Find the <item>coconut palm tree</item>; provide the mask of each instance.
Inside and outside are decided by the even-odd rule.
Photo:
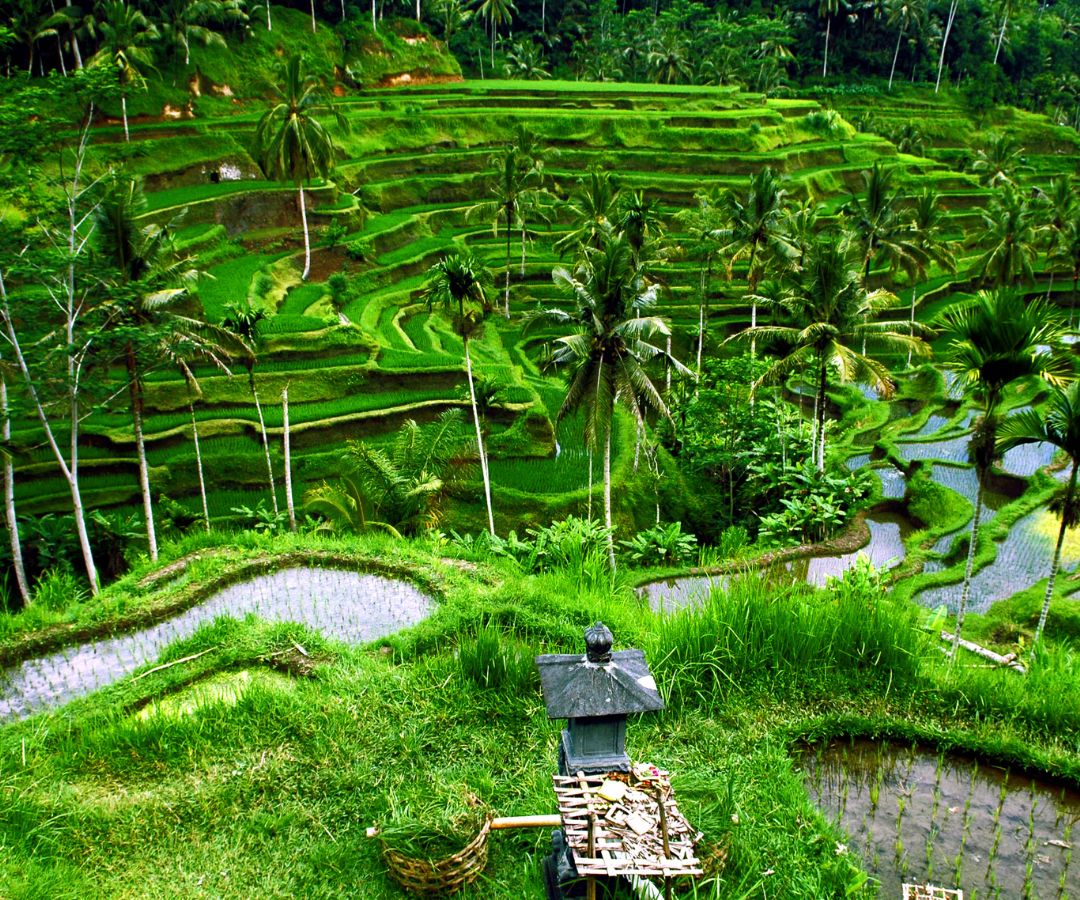
[[[911,233],[911,240],[929,262],[933,262],[950,272],[956,271],[955,258],[956,243],[948,237],[951,228],[939,194],[930,188],[917,194],[912,205],[905,213]],[[912,291],[910,315],[910,333],[913,337],[919,281],[925,274],[925,264],[912,279]],[[906,363],[911,366],[910,352]]]
[[[871,265],[876,258],[883,257],[888,261],[891,273],[901,268],[910,276],[924,267],[927,260],[921,248],[914,243],[911,232],[900,214],[901,206],[905,200],[900,191],[894,188],[895,168],[882,167],[876,160],[871,169],[862,171],[863,193],[850,191],[850,198],[842,209],[850,240],[858,249],[862,258],[862,275],[864,287],[868,287]]]
[[[255,140],[259,161],[267,177],[278,180],[291,180],[299,191],[299,206],[303,228],[305,259],[301,280],[306,280],[310,272],[311,250],[303,183],[317,177],[326,179],[333,168],[335,149],[329,133],[316,117],[323,114],[332,113],[341,127],[346,128],[345,121],[329,101],[319,80],[305,72],[303,57],[293,56],[285,63],[282,84],[275,87],[277,98],[260,119],[255,132]]]
[[[223,49],[227,48],[225,38],[220,32],[214,29],[213,25],[242,25],[248,23],[248,16],[239,0],[166,0],[158,6],[161,25],[161,35],[165,43],[183,49],[185,67],[190,65],[190,46],[194,42]]]
[[[476,395],[469,344],[470,337],[478,331],[484,315],[489,311],[487,292],[491,275],[481,261],[470,255],[451,254],[432,266],[428,272],[424,294],[429,307],[438,304],[455,312],[454,327],[463,340],[466,372],[484,490],[489,533],[495,535],[489,471]]]
[[[1052,386],[1043,415],[1031,409],[1010,416],[1003,421],[998,431],[996,451],[1000,455],[1008,450],[1024,444],[1046,442],[1065,452],[1071,463],[1069,478],[1063,494],[1057,498],[1051,506],[1061,517],[1059,532],[1052,559],[1046,593],[1033,640],[1033,645],[1038,642],[1046,624],[1060,563],[1062,547],[1067,529],[1076,527],[1080,522],[1080,504],[1076,495],[1078,467],[1080,467],[1080,382],[1074,381],[1063,390]]]
[[[888,26],[898,26],[898,34],[891,66],[888,87],[891,92],[899,51],[903,37],[909,26],[917,29],[925,18],[927,7],[927,0],[890,0],[888,7]]]
[[[265,422],[258,393],[255,374],[255,367],[261,340],[261,324],[267,317],[265,310],[253,307],[249,302],[243,306],[227,305],[223,327],[234,334],[248,350],[241,357],[241,361],[247,373],[249,388],[255,404],[264,454],[273,509],[275,517],[279,511],[274,474]]]
[[[695,376],[700,381],[702,370],[704,336],[706,328],[709,288],[714,260],[722,248],[721,233],[721,220],[715,197],[705,192],[697,192],[695,196],[695,207],[681,211],[676,215],[689,237],[686,249],[689,256],[699,261],[699,316]]]
[[[650,342],[656,336],[670,334],[666,320],[651,314],[656,301],[656,288],[634,264],[627,236],[607,234],[598,247],[587,247],[572,272],[562,266],[553,270],[553,279],[573,301],[573,310],[555,309],[538,310],[526,319],[526,328],[542,321],[570,331],[552,341],[550,367],[564,367],[569,385],[556,419],[581,411],[585,416],[584,431],[587,447],[603,452],[605,524],[613,535],[611,488],[612,439],[615,408],[620,404],[631,412],[640,428],[649,410],[670,419],[668,407],[645,367],[651,360],[663,360],[684,375],[690,372],[664,349]],[[609,559],[614,569],[614,539],[609,540]]]
[[[142,84],[145,80],[140,67],[153,69],[153,58],[152,49],[159,36],[158,29],[141,11],[121,0],[105,0],[100,13],[94,21],[100,34],[100,47],[88,63],[92,65],[112,65],[116,67],[119,83],[125,140],[130,140],[126,101],[129,90]]]
[[[512,0],[477,0],[475,12],[485,19],[490,33],[490,58],[491,66],[494,67],[494,50],[499,26],[509,25],[516,8]]]
[[[1000,288],[993,291],[982,291],[969,302],[952,306],[939,317],[939,324],[948,344],[946,366],[955,372],[964,393],[981,406],[982,416],[972,434],[970,453],[979,476],[962,591],[959,605],[952,652],[955,657],[967,608],[983,503],[984,480],[994,458],[998,421],[998,410],[1006,387],[1020,378],[1037,377],[1060,387],[1072,376],[1072,363],[1060,350],[1064,326],[1056,310],[1042,298],[1026,303],[1020,295],[1008,289]]]
[[[1029,172],[1033,169],[1023,161],[1024,148],[1008,133],[1002,132],[991,136],[984,146],[976,149],[971,168],[978,177],[981,184],[993,188],[1016,185],[1016,175],[1022,172]]]
[[[784,200],[787,194],[782,178],[769,166],[751,176],[748,190],[744,196],[728,190],[723,196],[722,204],[727,226],[723,233],[726,240],[725,250],[729,251],[728,272],[729,280],[735,262],[744,256],[748,257],[747,280],[747,294],[751,299],[751,330],[757,326],[757,285],[766,264],[770,259],[786,260],[795,257],[796,251],[785,231],[786,211]],[[751,338],[751,355],[756,352],[756,343]]]
[[[974,264],[974,272],[981,273],[982,284],[998,286],[1010,286],[1019,281],[1030,283],[1034,277],[1034,266],[1038,256],[1037,212],[1030,200],[1021,198],[1013,188],[1007,187],[993,196],[987,208],[981,212],[983,231],[977,235],[977,246],[985,249]]]
[[[832,238],[820,238],[808,251],[802,267],[789,276],[787,286],[779,301],[782,311],[790,317],[792,324],[750,327],[729,340],[753,340],[757,337],[775,341],[791,349],[770,366],[756,384],[778,383],[795,373],[814,373],[816,378],[816,417],[814,437],[814,463],[818,472],[824,471],[826,394],[830,371],[838,381],[869,384],[884,397],[891,397],[896,386],[887,365],[866,353],[866,349],[888,353],[908,351],[927,357],[931,351],[921,336],[907,334],[909,323],[897,321],[873,321],[874,313],[896,303],[896,296],[884,290],[867,291],[860,276],[859,264],[843,244]]]
[[[567,205],[566,212],[572,224],[571,231],[554,243],[553,248],[562,255],[570,248],[577,252],[585,247],[598,248],[603,245],[614,229],[618,211],[619,187],[610,173],[593,167],[586,178],[580,180],[577,191]]]
[[[1046,297],[1050,298],[1053,289],[1054,273],[1053,263],[1060,245],[1066,237],[1070,223],[1074,220],[1080,220],[1080,199],[1077,195],[1077,188],[1066,177],[1059,177],[1051,180],[1048,191],[1040,195],[1041,222],[1036,228],[1036,233],[1042,238],[1046,248],[1047,267],[1050,274]]]
[[[143,429],[145,361],[151,357],[156,358],[182,332],[198,333],[199,328],[195,320],[176,310],[199,275],[190,262],[173,251],[168,229],[155,225],[141,225],[138,218],[146,204],[139,183],[130,177],[118,176],[108,181],[93,214],[100,253],[111,267],[108,290],[111,295],[108,328],[126,368],[149,555],[156,562],[158,553]]]
[[[1080,214],[1074,216],[1067,226],[1056,248],[1053,259],[1068,266],[1072,277],[1073,288],[1071,298],[1069,322],[1069,327],[1073,328],[1078,289],[1078,282],[1080,282]]]

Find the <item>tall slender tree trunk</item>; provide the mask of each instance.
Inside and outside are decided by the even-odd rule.
[[[505,277],[504,304],[505,318],[510,319],[510,284],[511,262],[511,224],[510,211],[507,209],[506,236],[506,266]]]
[[[302,182],[299,186],[299,203],[304,239],[304,267],[301,280],[305,281],[309,278],[311,257],[310,239],[306,208],[304,189]]]
[[[542,0],[541,7],[541,29],[542,33],[546,33],[546,0]]]
[[[12,564],[23,608],[30,606],[31,598],[28,580],[26,576],[17,521],[14,491],[14,467],[10,456],[5,454],[3,459],[4,501],[5,523],[9,532],[10,546],[12,557]],[[0,374],[0,436],[6,446],[10,443],[11,432],[6,379]]]
[[[421,20],[421,4],[420,0],[416,0],[415,6],[416,20],[419,23]]]
[[[993,64],[997,65],[1001,48],[1003,43],[1008,20],[1008,14],[1006,10],[1003,15],[1001,26],[999,33],[994,55]]]
[[[815,465],[818,473],[822,473],[824,469],[825,427],[826,396],[827,386],[827,367],[824,358],[820,361],[819,383],[815,401],[815,418],[816,422],[815,437]]]
[[[189,410],[192,423],[192,429],[194,448],[197,467],[197,472],[204,522],[207,533],[211,530],[206,488],[197,424],[192,400],[189,396]]]
[[[605,524],[608,530],[608,550],[609,560],[612,571],[616,569],[616,563],[614,551],[614,546],[611,492],[611,459],[612,433],[614,426],[614,420],[609,420],[606,428],[603,466],[604,492]]]
[[[947,17],[946,28],[942,40],[935,86],[935,95],[939,92],[947,43],[955,18],[959,3],[959,0],[951,0]]]
[[[888,89],[890,92],[893,84],[895,71],[897,63],[899,51],[906,26],[906,20],[902,20],[902,25],[899,31],[897,40],[894,52],[888,85]]]
[[[66,64],[64,58],[64,47],[60,35],[56,34],[56,39],[59,63],[62,75],[66,78],[67,74]]]
[[[310,0],[310,6],[311,28],[313,34],[315,34],[317,30],[317,25],[315,13],[314,0]]]
[[[341,21],[344,22],[346,18],[347,12],[346,14],[345,0],[341,0],[340,7],[341,5]]]
[[[122,89],[121,94],[122,116],[125,139],[126,143],[130,141],[129,123],[128,120],[126,98],[126,93]]]
[[[255,381],[253,369],[249,373],[249,385],[255,404],[260,430],[268,476],[268,481],[272,502],[272,507],[276,516],[279,512],[279,507],[276,495],[276,487],[271,458],[267,432]]]
[[[910,311],[909,336],[914,338],[914,327],[916,308],[917,285],[913,284],[912,291],[912,297]],[[912,350],[909,346],[907,357],[907,367],[910,368],[912,363]]]
[[[592,512],[593,486],[594,482],[593,473],[593,451],[590,446],[587,451],[588,459],[588,483],[587,506],[587,517],[590,522],[592,521]]]
[[[756,243],[751,246],[751,251],[748,270],[748,289],[752,296],[751,330],[756,329],[757,311],[756,288],[756,283],[754,277],[754,267],[756,255]],[[751,358],[756,359],[756,333],[753,333],[751,341]]]
[[[1067,489],[1064,508],[1048,580],[1047,588],[1032,644],[1033,649],[1039,640],[1045,627],[1052,600],[1056,578],[1060,568],[1061,553],[1067,529],[1068,515],[1074,501],[1078,470],[1078,460],[1074,459]]]
[[[698,382],[700,382],[702,371],[706,294],[706,270],[703,266],[700,273],[699,323],[696,362],[696,377]],[[695,385],[695,397],[697,394],[698,389]]]
[[[296,532],[296,519],[292,485],[291,464],[290,430],[288,404],[288,383],[282,390],[283,437],[284,475],[285,483],[286,503],[291,531]]]
[[[828,56],[831,26],[831,16],[827,16],[827,27],[826,31],[822,75],[823,79],[827,78],[827,72]]]
[[[526,248],[527,232],[524,217],[521,223],[521,250],[520,269],[519,273],[521,278],[523,279],[525,275],[526,253]]]
[[[270,0],[266,0],[265,5],[266,16],[267,26],[268,31],[272,31],[272,25],[270,5]]]
[[[377,32],[376,8],[376,4],[375,0],[372,0],[371,5],[371,10],[373,30]]]
[[[489,533],[493,536],[495,535],[489,471],[475,392],[469,348],[469,343],[467,335],[463,335],[464,352],[468,385],[480,461],[489,529]]]
[[[71,42],[72,50],[75,62],[75,66],[77,70],[81,70],[83,67],[83,62],[77,36],[73,28],[71,35]],[[66,0],[65,5],[70,8],[72,5],[72,0]]]
[[[983,503],[984,487],[983,488],[984,473],[977,468],[978,483],[975,506],[973,516],[962,591],[957,614],[954,638],[950,654],[950,658],[955,661],[957,654],[970,593],[971,582]]]
[[[143,506],[149,552],[151,560],[156,562],[158,558],[158,551],[143,430],[143,393],[134,348],[130,343],[126,349],[126,359],[129,381],[129,391],[132,410],[133,428],[137,454],[139,483]]]

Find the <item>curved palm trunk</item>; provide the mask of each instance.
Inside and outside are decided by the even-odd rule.
[[[613,421],[609,420],[606,427],[603,467],[604,489],[605,524],[608,530],[608,550],[609,562],[613,572],[616,567],[614,548],[611,491],[611,454]]]
[[[276,493],[276,488],[266,427],[256,386],[253,369],[249,373],[249,385],[256,407],[268,476],[273,511],[277,516],[279,509]]]
[[[74,29],[71,30],[71,45],[76,69],[80,71],[83,67],[83,61],[76,33]],[[70,8],[72,5],[72,0],[65,0],[65,6]]]
[[[520,277],[523,279],[525,275],[526,253],[526,247],[527,233],[526,224],[523,216],[521,224],[521,246]]]
[[[591,447],[588,450],[588,485],[587,508],[587,517],[590,522],[592,521],[592,513],[593,485],[594,481],[593,476],[593,451]]]
[[[1068,513],[1072,506],[1077,482],[1078,466],[1079,461],[1074,459],[1067,489],[1063,513],[1049,575],[1046,593],[1033,640],[1033,648],[1038,642],[1045,627],[1053,595],[1056,579],[1060,566],[1061,553],[1067,529]]]
[[[211,530],[203,465],[202,461],[196,417],[194,411],[193,403],[189,396],[189,410],[191,418],[193,439],[201,501],[205,527],[208,534]]]
[[[752,245],[748,269],[748,289],[753,297],[752,302],[751,328],[756,330],[757,318],[756,283],[754,276],[754,266],[756,254],[756,244]],[[756,358],[756,335],[751,338],[751,359]]]
[[[299,184],[299,203],[304,239],[304,267],[301,278],[302,281],[306,281],[310,272],[311,255],[309,230],[306,212],[306,205],[303,184]]]
[[[283,438],[284,471],[286,498],[286,503],[291,531],[296,532],[296,518],[292,487],[290,433],[288,405],[288,384],[282,390]]]
[[[315,34],[317,30],[317,24],[315,14],[314,0],[309,0],[311,20],[312,33]]]
[[[891,91],[898,58],[899,51],[906,26],[906,19],[902,25],[899,31],[897,40],[894,52],[888,85],[888,90]]]
[[[909,336],[914,338],[914,325],[916,309],[917,285],[913,285],[912,290],[912,296],[910,312],[909,331]],[[910,368],[912,363],[912,350],[909,346],[907,357],[907,367]]]
[[[31,597],[22,554],[16,514],[14,491],[14,467],[10,457],[5,454],[3,465],[5,523],[8,529],[12,556],[12,563],[20,596],[24,609],[30,605]],[[0,434],[6,446],[10,441],[11,431],[6,380],[0,375],[0,416],[2,420],[0,427]]]
[[[696,377],[698,382],[700,382],[702,367],[704,333],[706,294],[706,271],[703,266],[700,276],[699,324],[696,360]],[[697,393],[697,387],[695,387],[695,397]]]
[[[468,337],[463,335],[464,352],[468,385],[481,467],[489,529],[489,533],[494,537],[495,533],[491,496],[490,479],[474,385],[469,347]]]
[[[130,141],[129,127],[126,102],[126,94],[121,90],[122,119],[126,143]]]
[[[973,567],[983,503],[983,473],[978,471],[978,484],[965,570],[962,592],[957,614],[953,644],[950,653],[951,660],[955,661],[960,640],[970,592]]]
[[[272,24],[271,15],[270,4],[269,0],[266,0],[265,5],[266,14],[267,26],[268,31],[272,31]]]
[[[158,561],[158,551],[143,430],[143,392],[133,345],[128,344],[126,355],[135,442],[137,455],[140,490],[142,498],[149,553],[152,561]]]

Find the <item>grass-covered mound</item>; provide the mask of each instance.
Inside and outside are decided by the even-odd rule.
[[[961,666],[949,674],[908,608],[890,601],[864,569],[825,593],[747,581],[715,594],[702,609],[658,620],[624,589],[579,571],[526,576],[509,564],[473,566],[438,556],[427,545],[373,540],[332,543],[304,538],[244,538],[239,552],[213,548],[207,538],[169,550],[168,558],[200,551],[198,564],[162,580],[143,570],[101,595],[113,620],[145,604],[138,582],[177,592],[214,580],[245,559],[327,554],[400,568],[430,587],[440,602],[429,621],[371,647],[342,647],[296,626],[222,620],[168,649],[159,662],[178,664],[116,684],[66,708],[0,729],[0,837],[7,849],[0,864],[0,887],[11,896],[96,897],[400,896],[365,828],[376,823],[413,850],[459,838],[474,796],[484,810],[507,816],[552,812],[551,781],[559,723],[547,721],[530,657],[539,652],[580,652],[582,630],[599,617],[613,629],[617,646],[645,649],[669,709],[629,723],[630,755],[671,769],[682,810],[705,834],[700,849],[709,872],[697,895],[731,899],[766,890],[771,897],[872,896],[855,856],[837,849],[844,839],[812,806],[790,753],[803,741],[847,733],[888,735],[970,750],[1003,765],[1046,772],[1080,784],[1080,725],[1074,656],[1058,651],[1037,661],[1028,677]],[[487,874],[464,896],[541,897],[546,832],[518,831],[494,834]],[[298,644],[318,665],[287,677],[267,668]]]

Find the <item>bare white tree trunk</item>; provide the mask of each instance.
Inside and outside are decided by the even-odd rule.
[[[14,467],[10,456],[5,455],[3,461],[4,497],[5,521],[9,533],[12,562],[18,590],[24,607],[30,606],[31,597],[22,554],[16,514],[14,491]],[[0,376],[0,416],[2,420],[0,432],[5,445],[9,444],[11,433],[6,379]]]
[[[189,409],[191,417],[194,448],[197,467],[197,473],[205,527],[208,534],[211,530],[204,473],[197,424],[193,404],[189,399]]]
[[[935,95],[939,92],[947,43],[955,18],[959,3],[959,0],[951,0],[944,35],[943,35],[935,87]]]
[[[315,34],[317,30],[317,25],[315,13],[314,0],[310,0],[310,9],[311,21],[312,33]]]
[[[371,9],[373,30],[377,32],[376,9],[376,4],[375,0],[372,0],[371,5]]]
[[[916,308],[917,285],[913,285],[912,290],[912,298],[910,312],[909,336],[914,338],[914,327]],[[912,363],[912,349],[909,347],[907,358],[907,367],[910,368]]]
[[[287,509],[289,518],[290,530],[296,532],[296,518],[292,487],[291,464],[290,432],[288,406],[288,383],[282,392],[284,473]]]
[[[276,493],[276,488],[267,433],[257,389],[253,378],[250,385],[256,407],[268,476],[273,511],[277,516],[279,509]]]
[[[899,31],[893,57],[888,86],[888,90],[890,91],[893,83],[895,71],[897,63],[899,50],[906,26],[906,20],[905,18]]]
[[[825,38],[824,56],[823,63],[823,70],[822,77],[827,79],[827,71],[828,55],[831,26],[831,16],[827,16],[827,26]]]
[[[303,184],[299,185],[299,204],[303,230],[304,240],[304,267],[301,278],[302,281],[307,281],[310,271],[311,254],[309,230],[307,218],[305,198]]]
[[[997,65],[1001,48],[1003,43],[1008,20],[1008,12],[1006,11],[1003,16],[995,51],[995,55],[992,64]]]
[[[137,455],[139,483],[143,506],[149,554],[152,561],[158,561],[158,551],[150,485],[143,430],[142,400],[141,385],[137,372],[133,371],[132,355],[134,351],[129,348],[129,358],[128,362],[130,382],[129,386],[132,408],[133,428]]]
[[[129,126],[127,113],[126,98],[126,94],[122,92],[121,95],[122,113],[123,125],[125,137],[125,141],[129,142],[130,140]]]
[[[489,472],[475,392],[468,340],[467,336],[463,338],[467,377],[471,404],[474,422],[484,490],[489,532],[493,537],[495,534]]]
[[[77,37],[73,29],[71,36],[71,44],[75,62],[76,69],[80,71],[83,67],[83,62]],[[72,0],[66,0],[65,5],[70,8],[72,5]]]
[[[1075,493],[1078,461],[1074,459],[1066,496],[1065,510],[1062,511],[1062,520],[1050,570],[1044,601],[1032,643],[1033,648],[1038,642],[1045,627],[1052,600],[1056,579],[1060,566],[1061,552],[1067,528],[1067,517],[1066,512],[1071,506]]]
[[[266,13],[267,27],[268,31],[272,31],[272,24],[271,15],[270,4],[269,0],[266,0],[265,5]]]
[[[970,591],[974,560],[978,538],[980,521],[983,503],[983,477],[981,472],[977,472],[978,476],[978,485],[967,556],[962,592],[958,609],[953,643],[950,653],[951,660],[955,661],[961,637]]]
[[[610,565],[614,572],[616,565],[614,547],[611,490],[611,454],[613,421],[608,421],[606,430],[603,466],[604,490],[605,524],[608,530],[608,552]]]
[[[590,447],[587,452],[588,454],[588,484],[587,507],[587,517],[590,522],[592,521],[592,505],[593,483],[593,451]]]

